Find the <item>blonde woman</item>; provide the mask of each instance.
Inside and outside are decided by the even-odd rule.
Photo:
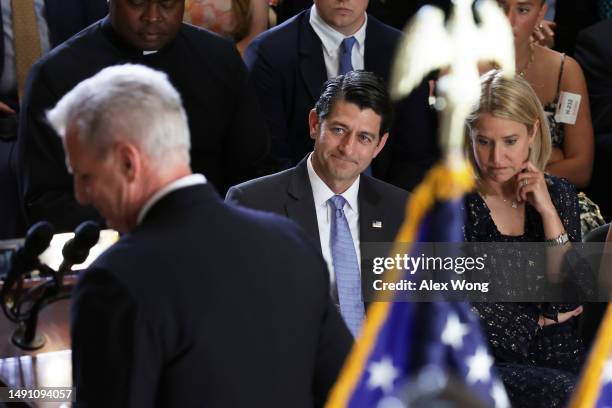
[[[544,242],[560,251],[566,250],[572,241],[580,241],[580,226],[577,197],[574,188],[569,182],[543,172],[551,152],[551,145],[546,118],[538,98],[527,82],[523,78],[504,79],[498,71],[493,71],[482,77],[481,101],[467,120],[469,154],[478,176],[477,191],[465,197],[467,220],[464,230],[466,241],[520,243]],[[496,365],[514,407],[562,407],[573,390],[576,375],[582,361],[582,345],[577,334],[575,317],[583,311],[580,305],[541,303],[478,303],[473,306],[479,316],[496,360]],[[544,250],[529,253],[518,248],[509,258],[507,246],[499,246],[498,260],[494,278],[504,282],[523,278],[528,286],[537,282],[528,279],[537,275],[537,265],[543,264],[537,260],[547,255]]]

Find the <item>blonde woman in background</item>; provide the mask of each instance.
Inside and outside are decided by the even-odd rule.
[[[477,174],[477,191],[465,196],[466,222],[464,232],[466,242],[545,243],[558,255],[569,249],[572,242],[580,240],[580,226],[577,195],[574,188],[568,181],[543,173],[551,151],[551,143],[546,119],[538,98],[526,81],[520,77],[505,79],[499,71],[491,71],[481,78],[481,100],[468,119],[467,150]],[[542,245],[496,245],[487,252],[490,265],[497,265],[486,276],[498,298],[512,295],[513,303],[474,303],[474,309],[480,318],[495,360],[496,369],[504,383],[513,407],[563,407],[571,394],[583,359],[583,345],[578,335],[575,316],[581,315],[583,308],[578,304],[518,302],[541,284],[539,267],[551,261]]]

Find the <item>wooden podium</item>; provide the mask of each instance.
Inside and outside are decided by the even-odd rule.
[[[70,299],[66,299],[51,304],[44,308],[39,315],[37,332],[44,336],[45,344],[41,349],[34,351],[21,350],[12,343],[11,338],[16,326],[0,312],[0,386],[14,388],[67,387],[72,387],[72,379],[71,350],[69,328],[69,315]],[[42,403],[9,403],[8,406],[23,407],[70,407],[71,403],[46,402]]]

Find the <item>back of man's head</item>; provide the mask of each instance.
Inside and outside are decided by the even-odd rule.
[[[332,112],[334,105],[337,101],[343,101],[355,104],[362,110],[371,109],[381,117],[381,121],[380,136],[388,132],[393,118],[393,106],[384,81],[374,73],[360,70],[348,72],[346,75],[340,75],[327,81],[324,85],[319,99],[316,103],[315,108],[317,115],[320,119],[324,119]]]
[[[142,152],[158,163],[160,171],[165,166],[189,164],[190,137],[187,117],[183,108],[180,95],[173,87],[164,73],[139,65],[127,64],[105,68],[94,76],[81,82],[60,100],[56,106],[46,114],[50,123],[61,137],[65,137],[67,129],[71,126],[76,126],[80,142],[103,155],[119,140],[131,142],[138,146]]]

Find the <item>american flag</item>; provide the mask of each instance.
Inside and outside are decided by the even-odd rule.
[[[472,403],[457,403],[462,406],[479,406],[505,408],[510,406],[506,392],[494,369],[494,362],[476,318],[465,303],[447,302],[416,303],[404,302],[376,302],[369,309],[366,323],[330,396],[327,407],[358,407],[412,406],[411,401],[419,395],[434,391],[430,381],[428,386],[419,386],[419,378],[428,375],[441,391],[454,383],[460,391],[452,401],[458,402],[460,398],[471,398]],[[407,218],[396,240],[397,243],[432,242],[463,242],[462,226],[464,218],[461,209],[463,193],[468,189],[473,178],[467,164],[460,171],[448,169],[443,163],[432,169],[425,180],[413,193],[407,206]]]
[[[591,350],[587,364],[583,372],[581,380],[570,404],[570,408],[612,408],[612,304],[609,304],[605,317],[601,323],[597,338]]]

